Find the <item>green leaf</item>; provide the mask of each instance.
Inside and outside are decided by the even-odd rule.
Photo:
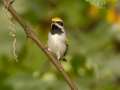
[[[102,7],[106,4],[108,0],[85,0],[88,2],[93,5],[100,7]]]

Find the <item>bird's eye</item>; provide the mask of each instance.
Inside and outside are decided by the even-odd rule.
[[[57,23],[61,26],[63,26],[63,22],[58,21],[55,23]]]

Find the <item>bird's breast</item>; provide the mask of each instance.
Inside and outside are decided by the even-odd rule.
[[[58,42],[64,42],[66,40],[66,36],[64,32],[63,34],[59,35],[60,34],[53,34],[55,35],[49,34],[49,40],[53,40],[52,41],[57,43]]]
[[[53,35],[49,34],[48,39],[48,47],[52,49],[52,50],[56,49],[60,49],[60,48],[64,47],[66,38],[65,34],[59,35],[55,34]]]

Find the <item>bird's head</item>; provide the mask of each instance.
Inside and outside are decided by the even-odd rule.
[[[52,18],[51,22],[52,20],[51,27],[51,33],[54,34],[60,34],[64,33],[64,31],[63,20],[62,19],[58,17],[56,17]]]

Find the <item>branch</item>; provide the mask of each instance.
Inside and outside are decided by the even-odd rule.
[[[4,5],[5,7],[13,17],[21,26],[24,30],[26,34],[27,37],[33,41],[33,43],[35,43],[45,54],[56,68],[63,76],[65,80],[71,89],[72,90],[78,90],[75,84],[64,70],[63,67],[62,67],[60,62],[46,49],[45,48],[45,47],[42,43],[37,37],[35,33],[34,33],[32,28],[25,23],[22,19],[17,13],[13,7],[10,5],[12,4],[11,0],[3,0]]]

